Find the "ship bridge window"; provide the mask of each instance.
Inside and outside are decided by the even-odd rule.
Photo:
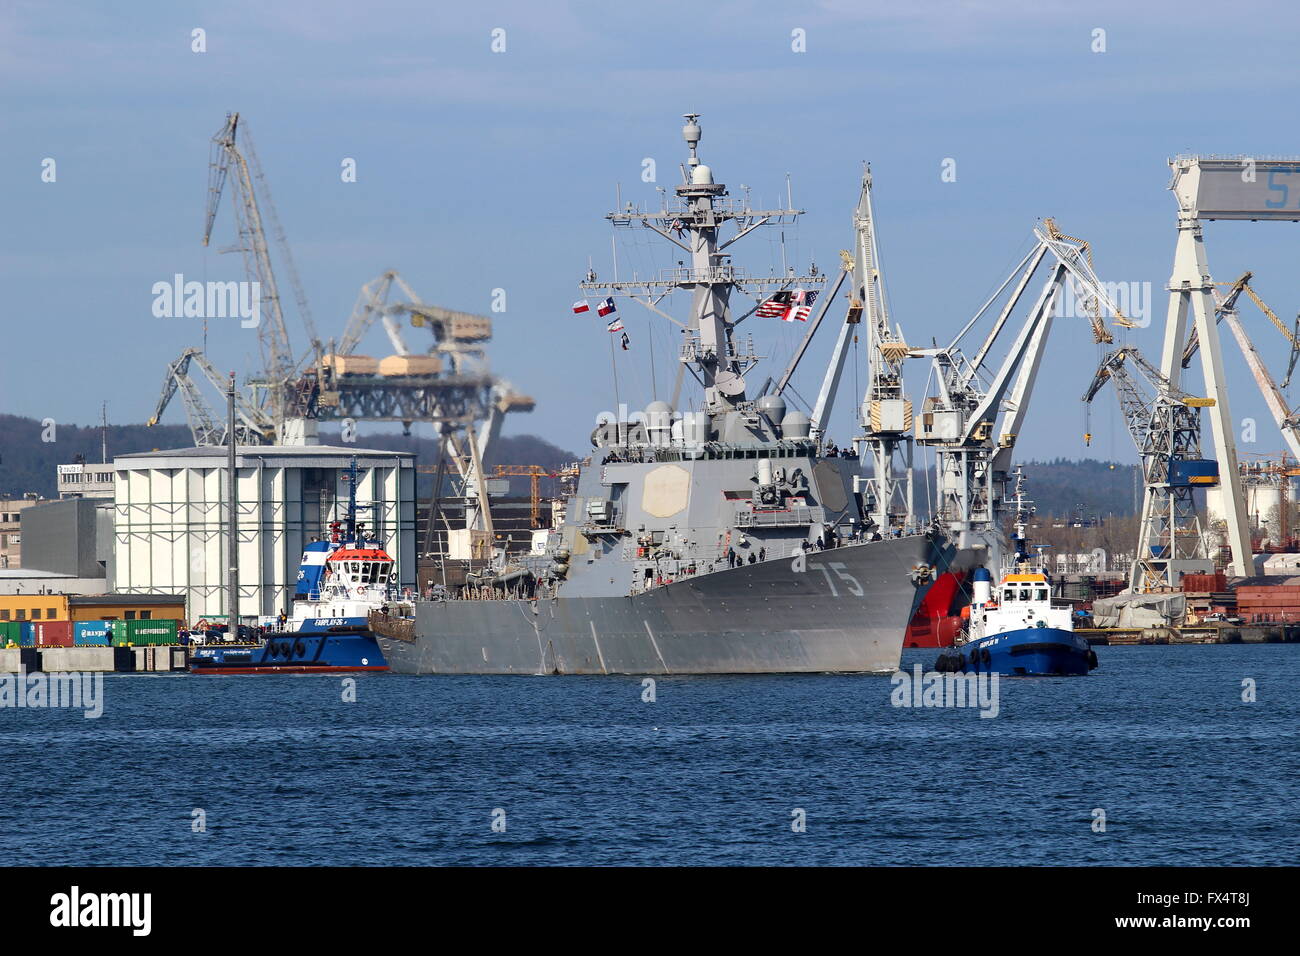
[[[1041,589],[1036,589],[1035,595],[1037,600],[1044,601],[1048,599],[1048,593],[1046,589],[1039,588]]]
[[[1027,601],[1031,600],[1031,593],[1029,589],[1021,589],[1019,593],[1019,599],[1022,601]]]
[[[392,561],[354,561],[346,563],[350,582],[366,585],[384,583],[388,580],[388,573],[392,565]]]
[[[1009,588],[1004,590],[1004,600],[1009,602],[1015,600],[1015,593],[1014,589]]]

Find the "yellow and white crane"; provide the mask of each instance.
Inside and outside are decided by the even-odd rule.
[[[864,434],[859,440],[864,464],[871,461],[871,477],[865,482],[868,515],[874,530],[884,533],[914,528],[913,467],[912,404],[904,389],[903,366],[910,353],[900,326],[891,325],[877,241],[871,197],[872,177],[868,166],[863,171],[860,199],[854,215],[856,246],[853,261],[853,284],[850,295],[850,325],[866,319],[868,384],[858,416]]]
[[[979,555],[971,560],[996,569],[1003,540],[1002,526],[1015,444],[1026,417],[1058,301],[1069,286],[1095,301],[1095,311],[1089,309],[1094,335],[1102,341],[1108,334],[1101,317],[1108,314],[1118,321],[1123,316],[1091,266],[1089,251],[1080,240],[1063,236],[1050,221],[1034,229],[1035,244],[947,347],[912,349],[911,355],[932,357],[931,393],[923,402],[915,441],[934,448],[936,459],[935,518],[962,552]],[[1018,330],[1012,321],[1036,275],[1046,275],[1041,289]],[[992,326],[969,359],[960,344],[987,316],[994,315]],[[1013,339],[999,365],[993,366],[992,349],[1009,337]]]

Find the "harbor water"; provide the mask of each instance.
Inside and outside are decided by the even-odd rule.
[[[1100,647],[1100,668],[1087,677],[1000,680],[997,717],[981,718],[979,709],[895,707],[890,678],[858,676],[660,677],[651,703],[640,677],[355,677],[355,703],[342,676],[193,677],[174,675],[104,675],[104,715],[86,720],[80,710],[0,709],[7,781],[0,807],[0,857],[19,865],[733,864],[970,865],[1295,864],[1300,857],[1300,653],[1294,645]],[[935,651],[908,651],[903,666],[932,664]],[[1256,701],[1243,701],[1243,680],[1254,681]]]

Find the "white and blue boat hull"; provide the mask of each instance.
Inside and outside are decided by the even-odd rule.
[[[1035,626],[1006,631],[973,640],[959,647],[949,649],[940,659],[939,670],[994,673],[1007,676],[1083,676],[1096,666],[1096,656],[1084,638],[1067,629]]]

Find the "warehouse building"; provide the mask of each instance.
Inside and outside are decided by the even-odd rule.
[[[114,594],[74,595],[53,593],[0,595],[0,622],[23,621],[174,620],[185,621],[185,597],[177,594]]]
[[[113,509],[111,500],[75,497],[54,501],[42,502],[25,510],[22,515],[21,526],[25,540],[24,557],[26,567],[60,575],[100,580],[98,591],[111,590]]]
[[[71,464],[57,465],[57,485],[59,499],[80,498],[112,499],[114,491],[113,473],[111,464],[88,464],[82,459]]]
[[[297,446],[240,446],[236,459],[240,617],[270,616],[290,607],[304,545],[327,534],[331,521],[342,520],[348,503],[350,462],[356,458],[359,519],[394,558],[399,586],[416,587],[415,515],[415,461],[411,453],[337,446],[305,445]],[[190,620],[225,615],[227,448],[199,447],[118,456],[114,460],[113,582],[117,593],[172,593],[186,596]]]
[[[22,567],[22,535],[21,520],[23,511],[39,504],[46,500],[34,493],[30,493],[20,498],[0,498],[0,569],[16,569]]]

